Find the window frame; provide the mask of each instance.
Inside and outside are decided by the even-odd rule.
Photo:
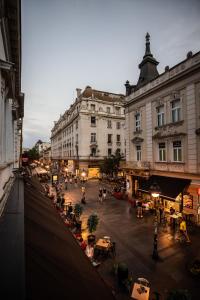
[[[140,114],[139,112],[135,114],[135,131],[137,132],[141,130],[141,112]]]
[[[159,127],[164,125],[165,123],[165,118],[164,105],[160,105],[160,106],[156,108],[157,114],[157,126]],[[162,109],[162,111],[159,110]]]
[[[171,101],[171,119],[172,123],[175,123],[181,121],[181,102],[180,98],[176,98],[178,99],[173,99],[175,100]],[[176,106],[177,102],[179,105]]]
[[[95,143],[96,141],[96,133],[91,133],[91,137],[90,141],[91,143]]]
[[[173,162],[183,162],[183,149],[182,142],[181,140],[177,140],[172,142],[173,148],[172,146],[173,150]],[[180,143],[180,146],[174,146],[175,143]]]
[[[135,146],[136,152],[136,161],[141,161],[142,159],[142,149],[141,145],[137,145]]]
[[[162,143],[158,143],[158,158],[159,162],[166,162],[166,143],[164,142],[160,142]],[[164,147],[161,147],[161,145],[164,145]]]

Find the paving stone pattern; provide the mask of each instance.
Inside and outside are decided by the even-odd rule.
[[[200,282],[192,278],[188,273],[185,265],[192,259],[200,255],[200,230],[196,229],[190,236],[192,244],[184,244],[177,241],[175,233],[168,228],[159,228],[158,241],[158,249],[161,260],[157,263],[151,258],[153,247],[153,236],[154,232],[153,221],[153,216],[149,214],[145,215],[143,219],[138,219],[134,208],[130,207],[130,205],[127,201],[115,199],[111,196],[107,197],[106,201],[101,204],[98,200],[98,196],[99,182],[95,180],[86,182],[86,203],[83,214],[81,218],[83,222],[83,228],[86,228],[87,217],[94,212],[98,214],[100,221],[96,233],[97,239],[106,235],[111,237],[112,241],[116,241],[116,261],[126,263],[133,277],[134,281],[139,277],[144,277],[150,281],[150,299],[154,299],[152,295],[154,291],[158,291],[162,295],[162,299],[165,299],[168,290],[175,288],[180,288],[187,289],[191,292],[193,300],[198,300],[200,292]],[[112,266],[114,261],[110,258],[102,263],[98,270],[101,275],[104,279],[116,292],[116,299],[130,299],[130,296],[121,290],[116,283],[116,279],[111,273]],[[74,203],[80,202],[81,196],[81,186],[79,183],[77,187],[69,184],[68,190],[64,195]]]

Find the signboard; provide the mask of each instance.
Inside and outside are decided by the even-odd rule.
[[[200,195],[200,188],[197,188],[197,193],[199,197]]]
[[[53,175],[52,178],[53,182],[57,181],[58,179],[58,175]]]

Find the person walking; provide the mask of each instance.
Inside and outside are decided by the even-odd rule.
[[[182,236],[187,240],[185,241],[189,243],[191,242],[188,235],[187,230],[186,222],[184,218],[182,218],[181,217],[180,222],[179,228],[181,236]]]
[[[139,218],[143,218],[142,205],[142,201],[139,199],[137,203],[137,217]]]
[[[102,200],[103,194],[102,188],[100,188],[99,191],[99,200],[101,204],[102,202],[103,198]]]
[[[103,189],[103,199],[105,202],[107,193],[105,186]]]
[[[65,181],[65,190],[69,189],[68,188],[68,178],[66,176]]]

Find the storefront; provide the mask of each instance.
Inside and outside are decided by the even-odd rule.
[[[137,190],[135,190],[136,195],[141,198],[145,201],[155,201],[152,204],[153,205],[157,204],[155,202],[156,201],[160,201],[164,207],[165,211],[169,212],[171,207],[178,212],[183,211],[186,209],[193,209],[193,197],[188,191],[189,185],[190,187],[191,180],[185,179],[176,178],[160,176],[152,175],[148,180],[141,178],[134,179],[133,187],[137,185]],[[159,185],[161,192],[158,199],[152,200],[151,194],[150,192],[150,188],[155,181]]]

